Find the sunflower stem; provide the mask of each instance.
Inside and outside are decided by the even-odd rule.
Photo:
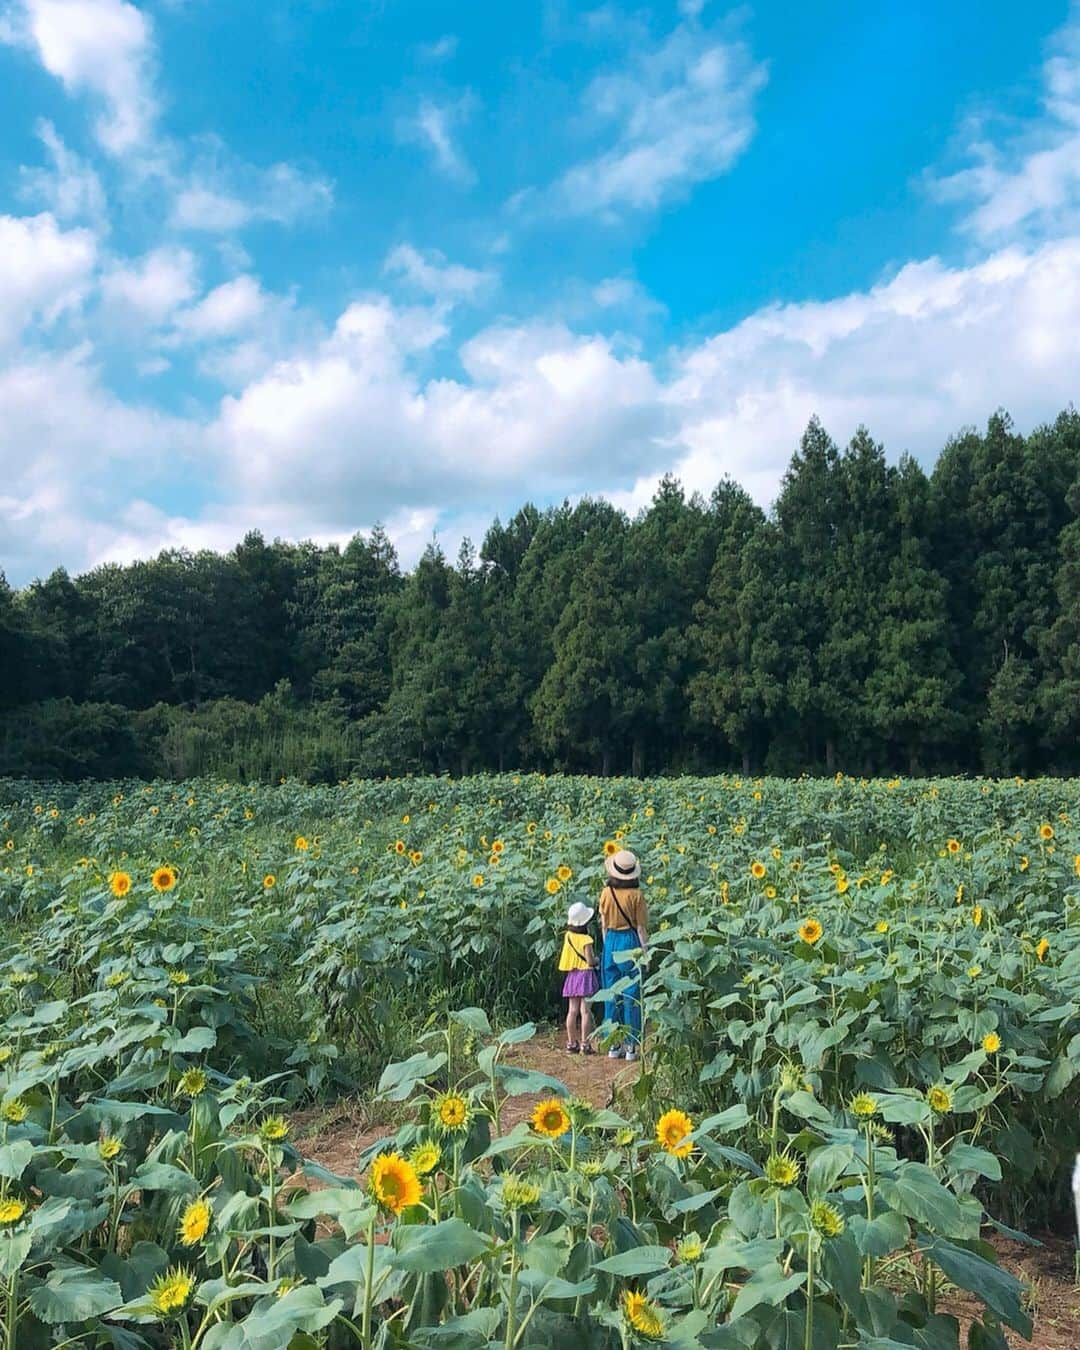
[[[372,1350],[371,1329],[373,1294],[375,1235],[376,1211],[370,1219],[367,1232],[367,1256],[361,1331],[363,1350]]]

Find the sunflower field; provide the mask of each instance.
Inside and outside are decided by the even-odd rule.
[[[1080,1137],[1080,781],[601,779],[503,775],[261,787],[218,782],[0,785],[0,1347],[200,1347],[211,1350],[403,1347],[450,1350],[668,1345],[752,1349],[999,1350],[1032,1330],[1026,1290],[997,1260],[992,1239],[1063,1225],[1069,1173]],[[521,1065],[519,1049],[561,1012],[554,966],[568,903],[598,895],[606,849],[638,853],[653,932],[643,963],[646,1053],[608,1108],[574,1099],[559,1080]],[[295,1108],[346,1094],[381,1103],[385,1134],[342,1176],[300,1157],[291,1139]],[[963,1331],[950,1301],[959,1291],[977,1313]],[[529,1115],[507,1126],[508,1104],[528,1094]]]

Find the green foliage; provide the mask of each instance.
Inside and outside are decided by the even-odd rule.
[[[104,777],[129,773],[218,774],[267,781],[520,769],[619,773],[710,771],[740,766],[743,772],[1069,773],[1080,769],[1080,414],[1070,411],[1023,438],[1001,412],[947,443],[929,478],[909,456],[894,464],[863,427],[844,450],[812,419],[767,517],[741,488],[725,480],[706,502],[667,477],[633,519],[603,500],[520,510],[506,526],[496,519],[477,552],[467,540],[453,565],[434,543],[405,577],[381,528],[343,548],[265,541],[254,532],[226,556],[172,550],[128,567],[108,565],[73,580],[61,570],[15,594],[0,579],[0,771],[27,776]]]
[[[0,962],[0,1335],[29,1350],[66,1338],[139,1350],[378,1346],[574,1346],[613,1350],[656,1333],[683,1347],[867,1344],[955,1348],[958,1324],[938,1306],[942,1278],[971,1293],[983,1309],[973,1344],[1002,1344],[1002,1327],[1031,1332],[1023,1289],[983,1238],[999,1221],[1043,1223],[1057,1215],[1080,1119],[1078,794],[1076,781],[609,780],[505,776],[264,787],[223,782],[0,785],[0,899],[12,938]],[[555,1001],[554,960],[568,902],[600,889],[605,838],[631,846],[641,857],[652,922],[644,974],[646,1035],[641,1075],[613,1110],[589,1107],[517,1057]],[[347,1177],[301,1161],[289,1139],[289,1107],[332,1088],[338,1057],[348,1057],[395,1119]],[[509,1103],[529,1093],[548,1099],[526,1120],[508,1128]]]

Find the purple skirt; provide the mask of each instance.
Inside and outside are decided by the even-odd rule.
[[[599,985],[597,974],[594,969],[572,971],[567,973],[562,990],[563,997],[573,998],[582,997],[590,997],[597,992]]]

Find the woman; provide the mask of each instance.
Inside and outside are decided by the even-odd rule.
[[[637,949],[646,951],[648,939],[648,912],[640,887],[640,863],[633,853],[623,849],[608,857],[605,861],[608,881],[598,900],[603,938],[602,977],[604,989],[610,988],[626,975],[634,975],[634,982],[606,1005],[606,1019],[623,1028],[623,1037],[609,1052],[609,1058],[636,1061],[640,1052],[642,1022],[640,973],[635,962],[631,967],[626,954]]]

